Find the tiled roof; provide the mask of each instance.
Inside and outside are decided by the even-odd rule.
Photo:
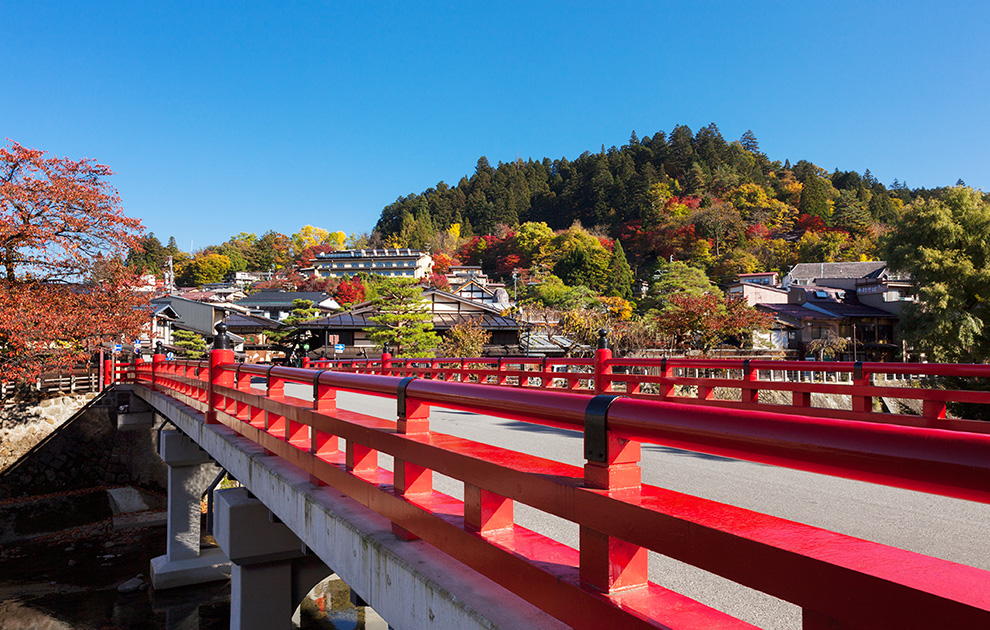
[[[241,330],[250,328],[267,329],[276,329],[282,326],[280,322],[264,317],[252,315],[236,313],[232,313],[226,317],[225,322],[231,330]]]
[[[291,306],[294,300],[298,299],[311,301],[317,304],[331,298],[330,295],[324,292],[292,292],[270,291],[262,291],[234,302],[237,304],[248,306]]]
[[[473,320],[478,321],[484,329],[521,329],[522,325],[514,319],[489,313],[434,313],[433,318],[434,327],[438,329],[447,329],[457,324]],[[347,312],[305,322],[299,324],[300,328],[307,328],[355,330],[374,327],[375,323],[368,318],[375,313],[359,313]]]
[[[757,304],[758,308],[771,312],[776,315],[783,315],[797,320],[812,319],[830,319],[830,316],[816,310],[810,309],[800,305],[792,304]]]
[[[837,316],[845,318],[853,317],[898,318],[895,314],[869,306],[857,303],[839,302],[825,302],[815,304],[817,307]]]
[[[793,278],[861,278],[866,277],[886,267],[886,261],[868,261],[864,262],[844,262],[800,263],[795,265],[787,275]]]
[[[853,304],[841,302],[829,302],[823,301],[816,304],[817,309],[795,304],[758,304],[759,308],[796,319],[841,319],[855,317],[897,318],[897,316],[889,312],[860,304]]]

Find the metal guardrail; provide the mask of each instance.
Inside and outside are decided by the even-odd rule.
[[[155,360],[126,371],[128,380],[175,397],[203,412],[205,423],[221,423],[308,473],[315,484],[328,484],[390,520],[399,537],[423,539],[573,627],[686,628],[751,626],[647,580],[648,550],[657,552],[801,606],[806,628],[873,628],[990,627],[990,572],[640,483],[640,444],[657,444],[977,501],[990,504],[990,436],[971,432],[672,403],[612,393],[546,391],[536,387],[505,387],[404,377],[401,372],[415,367],[379,365],[379,374],[235,364],[231,351],[218,350],[205,362]],[[584,433],[587,461],[583,468],[433,432],[429,420],[431,406],[465,410]],[[515,501],[573,522],[581,529],[578,550],[518,526],[512,515]],[[352,391],[396,400],[396,418],[381,418],[336,408],[337,391]],[[463,502],[433,490],[433,471],[463,482]],[[297,399],[285,393],[288,382],[312,388],[313,400]],[[393,471],[378,467],[378,452],[392,456]],[[983,375],[982,368],[924,369]],[[617,365],[600,353],[598,370]],[[854,381],[875,366],[855,366]]]

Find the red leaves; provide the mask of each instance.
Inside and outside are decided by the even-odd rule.
[[[796,229],[818,232],[826,230],[827,227],[822,218],[816,215],[801,214],[795,223]]]
[[[0,263],[3,279],[0,283],[0,380],[31,379],[41,371],[71,365],[84,359],[103,342],[134,339],[150,315],[145,308],[147,297],[134,291],[138,278],[123,267],[119,259],[138,243],[141,230],[140,221],[123,216],[117,191],[105,181],[112,173],[108,167],[86,158],[75,161],[66,158],[46,157],[45,153],[12,142],[9,147],[0,147]]]
[[[452,264],[458,264],[455,258],[441,252],[442,253],[436,253],[433,257],[433,262],[432,271],[437,274],[444,275],[448,273]]]
[[[441,290],[450,291],[451,287],[450,284],[445,275],[437,273],[432,273],[423,279],[422,283],[428,286]]]
[[[109,278],[86,285],[65,285],[0,281],[0,381],[31,380],[41,372],[74,365],[87,360],[102,344],[137,338],[142,326],[150,321],[146,295],[134,291],[138,276],[114,270]]]
[[[355,277],[349,281],[345,279],[340,280],[335,295],[336,301],[341,304],[355,304],[364,301],[365,295],[365,288],[360,279]]]
[[[772,317],[749,306],[744,300],[707,293],[701,294],[680,293],[670,296],[668,304],[657,321],[658,329],[664,334],[673,338],[676,345],[684,347],[693,347],[705,352],[726,340],[755,330],[766,329],[772,325]]]
[[[108,167],[89,159],[75,161],[46,156],[44,152],[13,144],[0,149],[0,261],[8,282],[29,277],[35,280],[79,281],[85,276],[97,255],[122,256],[135,244],[141,229],[140,221],[123,216],[117,191],[104,180],[113,173]]]

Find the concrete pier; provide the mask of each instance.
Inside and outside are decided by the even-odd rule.
[[[292,616],[298,604],[314,585],[329,575],[332,571],[318,558],[308,553],[304,543],[263,504],[251,496],[245,488],[233,488],[216,492],[216,541],[231,561],[231,630],[289,630],[292,626]]]
[[[200,498],[220,469],[200,447],[180,431],[162,431],[159,454],[168,466],[168,482],[167,553],[151,560],[151,576],[153,587],[157,590],[226,579],[230,576],[230,562],[220,549],[201,550],[201,519]]]

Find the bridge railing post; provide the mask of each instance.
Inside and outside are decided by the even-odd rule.
[[[229,345],[229,341],[226,335],[227,325],[221,322],[215,326],[216,333],[214,347],[210,352],[209,361],[207,404],[206,424],[218,424],[216,413],[218,407],[225,411],[225,397],[215,391],[216,386],[233,387],[234,383],[234,375],[220,366],[234,362],[234,354]]]
[[[396,424],[397,432],[404,435],[423,434],[430,432],[430,408],[428,404],[407,396],[407,386],[415,381],[416,377],[405,377],[400,383],[397,390],[397,417]],[[433,471],[425,467],[399,458],[394,458],[394,491],[405,497],[431,493],[433,489]],[[400,539],[411,540],[419,538],[407,530],[393,523],[392,530]]]
[[[610,376],[612,372],[612,367],[606,363],[612,358],[612,352],[608,346],[607,330],[603,328],[598,331],[599,336],[598,341],[598,347],[596,351],[594,362],[594,394],[599,395],[613,390],[612,382]]]
[[[753,370],[750,364],[750,359],[745,359],[743,363],[743,375],[742,373],[743,386],[741,389],[741,401],[744,403],[757,403],[759,396],[759,390],[756,385],[758,378],[758,370]]]
[[[310,438],[309,453],[314,457],[325,459],[335,458],[339,450],[339,437],[320,430],[315,427],[310,427]],[[318,370],[313,379],[313,409],[319,412],[330,413],[336,411],[336,403],[337,391],[334,387],[320,382],[320,376],[329,369]],[[311,473],[310,480],[314,485],[320,486],[327,484]]]
[[[852,399],[852,411],[857,412],[869,413],[873,412],[873,397],[862,392],[871,386],[871,374],[865,370],[861,361],[855,363],[853,367],[853,387],[858,393],[853,394]]]
[[[383,351],[381,357],[381,373],[385,375],[389,375],[391,371],[391,365],[392,355],[389,350],[387,343],[383,348]]]
[[[589,488],[606,491],[611,498],[637,500],[641,494],[640,442],[621,439],[608,429],[607,420],[608,408],[618,396],[610,395],[598,395],[591,399],[586,409],[584,442],[585,450],[584,485]],[[648,549],[581,525],[579,536],[579,569],[581,582],[607,594],[646,586],[648,579]]]
[[[164,362],[166,358],[163,351],[163,345],[160,341],[156,347],[155,353],[152,358],[151,383],[151,387],[154,391],[158,389],[159,379],[159,374],[162,370],[162,366],[160,364]]]

